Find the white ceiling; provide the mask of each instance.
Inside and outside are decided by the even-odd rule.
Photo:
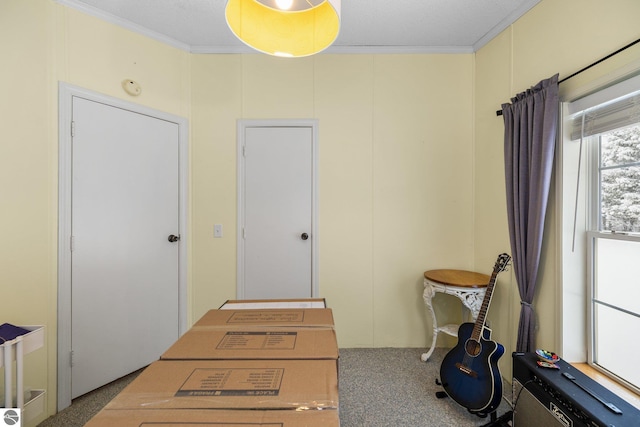
[[[538,3],[541,0],[342,0],[340,33],[335,43],[324,52],[333,53],[468,53],[476,51]],[[236,39],[227,26],[224,15],[225,0],[54,0],[60,3],[193,53],[243,53],[254,52]]]

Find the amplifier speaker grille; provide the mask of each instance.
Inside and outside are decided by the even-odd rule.
[[[553,414],[550,409],[545,406],[528,390],[521,385],[518,381],[514,379],[513,384],[514,398],[518,398],[513,411],[513,427],[563,427],[572,426],[574,423],[562,422],[560,419],[564,416],[560,413]]]

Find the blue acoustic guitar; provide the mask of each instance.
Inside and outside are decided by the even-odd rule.
[[[440,370],[440,379],[447,395],[469,411],[483,417],[495,411],[499,405],[502,397],[502,379],[497,365],[498,359],[504,354],[504,346],[491,340],[491,330],[485,327],[485,318],[491,299],[497,276],[500,272],[505,270],[511,257],[506,254],[501,254],[496,261],[493,272],[484,297],[483,302],[475,323],[463,323],[458,329],[458,343],[447,354],[443,360]]]

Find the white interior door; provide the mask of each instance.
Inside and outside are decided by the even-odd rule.
[[[239,288],[239,297],[248,299],[289,298],[306,298],[314,296],[315,278],[315,214],[314,149],[315,131],[313,126],[243,126],[243,175],[241,179],[243,190],[241,195],[243,216],[240,220],[241,225],[240,242],[241,251],[239,263],[240,271],[239,277],[243,282]]]
[[[72,175],[72,242],[71,291],[72,399],[144,366],[157,359],[179,336],[179,242],[170,242],[167,236],[179,234],[179,126],[175,123],[74,96],[73,100]]]

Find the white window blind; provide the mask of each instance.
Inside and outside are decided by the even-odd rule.
[[[618,128],[640,123],[640,76],[636,76],[570,103],[568,109],[571,120],[571,139],[576,140],[581,138],[606,132]]]

